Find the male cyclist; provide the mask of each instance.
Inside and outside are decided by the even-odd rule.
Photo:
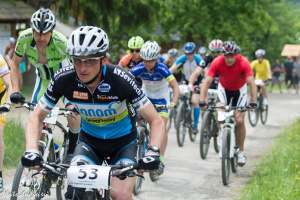
[[[0,162],[0,192],[3,192],[3,183],[2,172],[3,168],[4,152],[4,148],[3,133],[6,120],[2,112],[8,112],[10,107],[10,101],[7,97],[11,92],[11,83],[9,71],[9,68],[3,56],[1,54],[0,57],[0,113]]]
[[[177,82],[175,78],[171,73],[166,65],[158,61],[160,50],[160,46],[154,41],[147,41],[142,47],[140,52],[143,62],[138,65],[129,71],[136,77],[142,79],[143,85],[143,89],[151,102],[155,105],[165,106],[166,107],[159,112],[164,121],[164,125],[166,126],[168,119],[168,106],[173,107],[176,105],[179,94],[179,88]],[[162,157],[165,153],[167,144],[167,133],[165,133],[164,138],[161,149],[161,153]],[[173,91],[173,98],[171,104],[169,101],[169,85]],[[157,173],[157,175],[161,175],[163,172],[163,163],[160,169]]]
[[[118,65],[128,70],[135,66],[141,62],[142,62],[142,58],[140,56],[140,50],[144,42],[143,38],[139,36],[135,36],[131,38],[130,38],[128,42],[128,47],[130,51],[130,53],[121,58]]]
[[[167,59],[164,60],[164,64],[166,64],[169,69],[175,62],[178,56],[178,50],[176,48],[172,48],[168,50],[167,55],[168,55]],[[181,81],[182,73],[178,71],[176,72],[178,73],[174,74],[174,76],[178,83],[179,82]]]
[[[272,76],[270,64],[268,60],[264,58],[265,56],[265,50],[263,49],[258,49],[257,51],[256,49],[255,55],[257,59],[251,62],[251,66],[253,70],[255,73],[255,80],[259,80],[258,81],[259,86],[261,87],[261,91],[264,98],[263,104],[268,106],[267,97],[266,81],[272,79]],[[260,84],[259,82],[260,80],[261,82]]]
[[[254,81],[253,74],[251,67],[247,59],[243,56],[239,54],[239,47],[232,41],[226,41],[223,45],[223,51],[224,55],[221,55],[214,59],[208,71],[207,77],[202,85],[201,89],[200,98],[200,105],[201,107],[206,105],[208,88],[213,81],[213,78],[217,75],[219,75],[218,93],[219,99],[222,104],[227,105],[231,102],[233,106],[244,107],[247,103],[247,83],[250,87],[250,107],[256,107],[256,86]],[[238,156],[238,164],[242,166],[246,163],[246,157],[244,154],[244,142],[246,134],[246,129],[244,120],[245,116],[245,112],[236,111],[235,115],[236,125],[237,141],[240,150]]]
[[[54,73],[60,69],[60,68],[70,64],[67,58],[66,49],[66,37],[57,31],[53,30],[56,24],[54,14],[48,9],[41,8],[33,14],[31,18],[31,27],[21,32],[18,38],[14,55],[11,64],[12,94],[10,97],[13,103],[22,101],[25,99],[20,92],[18,75],[19,73],[19,64],[23,56],[27,55],[30,64],[36,67],[36,81],[32,97],[32,103],[37,103],[38,101],[46,91],[49,82],[53,79]],[[70,155],[74,150],[80,129],[80,119],[75,115],[71,117],[68,117],[69,131],[70,146],[68,152]]]
[[[142,90],[138,88],[133,76],[125,70],[117,66],[103,64],[103,60],[109,47],[109,40],[107,35],[101,28],[90,26],[82,26],[73,31],[68,41],[67,52],[72,58],[75,67],[64,68],[57,73],[35,110],[30,116],[26,130],[26,151],[22,158],[22,164],[26,167],[36,166],[41,164],[42,158],[38,150],[38,142],[40,135],[43,120],[49,112],[56,104],[61,96],[65,96],[72,104],[76,106],[81,116],[81,131],[72,161],[70,165],[85,164],[92,164],[101,165],[105,158],[108,164],[129,164],[137,161],[135,159],[137,150],[136,142],[137,138],[135,124],[128,110],[128,104],[132,104],[139,113],[150,125],[150,145],[146,153],[147,162],[143,162],[145,159],[139,162],[143,169],[153,170],[158,168],[161,144],[164,132],[163,120],[159,116],[154,107],[145,95]],[[132,199],[132,193],[135,181],[133,177],[122,180],[114,177],[111,180],[111,194],[113,199],[118,200],[128,200]],[[66,199],[82,199],[79,194],[78,198],[73,197],[74,193],[72,187],[68,187],[66,195]]]
[[[183,79],[188,83],[189,80],[191,75],[197,67],[204,67],[205,63],[198,54],[195,54],[196,45],[192,42],[187,42],[184,46],[183,50],[185,54],[177,58],[176,62],[173,65],[170,69],[171,73],[176,73],[177,69],[180,67],[184,68],[183,69]],[[198,125],[199,121],[200,111],[199,105],[197,100],[200,96],[194,92],[193,88],[189,88],[193,91],[192,98],[192,103],[194,110],[194,117],[193,132],[195,135],[198,131]],[[195,84],[195,85],[199,85],[200,80],[198,80]]]

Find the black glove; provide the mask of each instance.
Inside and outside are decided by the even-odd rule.
[[[158,169],[161,161],[160,160],[160,156],[159,152],[155,152],[152,150],[148,150],[143,158],[138,161],[139,169],[146,170],[150,170],[150,171]]]
[[[201,108],[206,106],[207,105],[205,101],[200,101],[199,105]]]
[[[39,153],[31,151],[26,151],[23,155],[21,159],[21,162],[24,167],[28,167],[39,166],[42,164],[43,160],[42,156]]]
[[[256,109],[257,107],[257,103],[249,103],[250,108],[252,109]]]
[[[9,112],[10,108],[10,104],[8,103],[6,103],[0,106],[0,113],[5,112]]]
[[[19,103],[24,103],[25,101],[25,97],[19,92],[15,92],[11,94],[10,97],[11,102],[16,104]]]

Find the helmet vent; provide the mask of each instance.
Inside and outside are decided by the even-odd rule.
[[[82,45],[85,38],[85,34],[80,34],[79,39],[79,44]]]

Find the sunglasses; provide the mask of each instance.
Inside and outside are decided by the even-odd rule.
[[[87,65],[93,65],[98,64],[98,62],[104,57],[92,57],[88,58],[76,57],[72,57],[72,60],[75,65],[79,65],[79,64],[83,63]]]
[[[140,49],[130,49],[131,54],[132,53],[136,52],[134,53],[139,53],[140,51]]]

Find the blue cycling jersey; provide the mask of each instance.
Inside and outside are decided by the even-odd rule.
[[[176,59],[175,63],[176,65],[176,67],[183,67],[183,73],[184,75],[186,80],[190,80],[189,79],[194,70],[198,67],[200,67],[204,65],[203,60],[202,60],[200,55],[198,54],[194,54],[193,59],[192,61],[189,60],[187,56],[188,55],[182,55]]]

